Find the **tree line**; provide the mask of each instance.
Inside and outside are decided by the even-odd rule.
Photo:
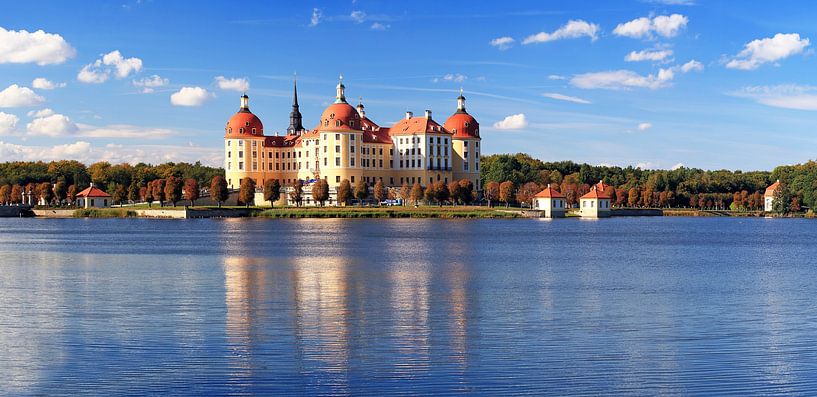
[[[485,200],[502,202],[506,205],[515,204],[529,205],[534,195],[549,184],[564,195],[568,205],[576,205],[580,197],[590,191],[591,186],[601,181],[610,186],[606,193],[611,196],[613,205],[620,207],[650,207],[659,208],[680,207],[719,210],[763,210],[763,195],[767,187],[777,180],[781,181],[784,201],[789,210],[797,211],[817,206],[817,162],[811,161],[804,164],[777,167],[772,171],[753,171],[749,172],[724,170],[709,171],[695,168],[682,167],[672,170],[645,170],[633,167],[597,166],[576,163],[571,161],[543,162],[524,153],[483,156],[481,166],[481,176]]]

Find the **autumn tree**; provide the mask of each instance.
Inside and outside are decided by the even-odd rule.
[[[120,184],[116,184],[116,187],[112,196],[112,199],[114,203],[119,203],[120,205],[127,200],[127,191],[124,185]]]
[[[436,202],[436,195],[437,197],[436,190],[437,186],[433,183],[430,183],[424,190],[424,198],[427,203],[429,205]]]
[[[43,182],[37,186],[37,195],[39,199],[43,202],[46,207],[53,201],[54,196],[53,192],[53,188],[50,182]]]
[[[68,187],[67,192],[66,198],[68,202],[69,205],[74,205],[76,200],[76,196],[78,193],[77,187],[74,183]]]
[[[184,182],[183,193],[185,198],[190,201],[190,206],[195,206],[195,202],[200,196],[200,191],[198,181],[192,178],[187,178]]]
[[[474,187],[473,183],[468,179],[462,179],[458,182],[459,186],[459,197],[461,201],[465,204],[471,203],[474,199]]]
[[[399,196],[400,194],[401,203],[404,207],[405,203],[409,200],[411,193],[411,188],[408,184],[407,182],[404,182],[401,187]]]
[[[176,207],[176,203],[182,199],[183,185],[183,181],[171,175],[165,181],[165,187],[164,191],[166,200],[171,202],[174,208]]]
[[[11,195],[10,200],[12,204],[21,204],[23,197],[22,199],[23,187],[18,184],[14,184],[13,186],[12,184]]]
[[[152,206],[153,201],[155,200],[153,194],[153,181],[151,181],[142,189],[144,189],[144,193],[142,194],[143,198],[143,200],[147,203],[149,208],[153,207]]]
[[[458,181],[453,181],[448,184],[446,188],[448,191],[449,197],[451,201],[452,205],[456,205],[460,200],[460,189]]]
[[[290,193],[290,200],[296,204],[296,207],[300,207],[302,203],[303,199],[303,181],[299,179],[295,181],[292,187],[292,191]]]
[[[492,201],[498,201],[499,199],[500,184],[495,181],[491,181],[485,185],[485,191],[484,189],[485,198],[488,202],[489,209],[492,205]]]
[[[343,179],[338,187],[337,195],[337,199],[338,203],[342,203],[344,206],[349,204],[354,197],[352,190],[351,184],[348,179]]]
[[[57,182],[54,186],[53,190],[55,198],[59,204],[57,205],[62,205],[65,200],[66,200],[67,196],[67,191],[68,187],[65,181],[62,180]]]
[[[521,203],[526,203],[532,206],[530,202],[534,197],[541,189],[539,185],[534,182],[528,182],[521,186],[518,190],[516,196],[517,201]]]
[[[273,207],[275,202],[279,200],[281,195],[280,193],[281,185],[279,179],[271,179],[265,181],[264,186],[264,200],[270,202]]]
[[[223,176],[219,175],[215,175],[211,180],[210,187],[210,194],[212,199],[216,201],[219,208],[221,208],[222,203],[226,201],[229,196],[229,192],[226,181]]]
[[[163,207],[164,203],[166,199],[165,193],[166,181],[163,179],[158,179],[153,181],[152,188],[152,192],[154,200],[159,201],[161,207]]]
[[[434,198],[440,206],[441,204],[446,201],[450,198],[448,189],[446,185],[443,181],[439,181],[434,184],[434,190],[435,196]]]
[[[323,179],[320,179],[312,185],[312,197],[315,202],[320,203],[320,206],[323,207],[325,202],[329,199],[329,185],[327,181]]]
[[[634,187],[629,190],[627,197],[628,197],[628,202],[627,202],[629,207],[636,207],[640,199],[639,189]]]
[[[628,193],[626,189],[616,189],[616,198],[614,204],[615,206],[620,207],[624,206],[627,202],[628,197]]]
[[[241,182],[239,189],[239,201],[244,204],[247,208],[254,203],[256,184],[255,180],[252,178],[244,178]]]
[[[506,208],[510,206],[510,204],[515,198],[515,191],[513,182],[509,181],[505,181],[500,184],[499,189],[499,200],[506,204]]]
[[[414,201],[415,206],[418,206],[420,201],[422,200],[425,192],[422,186],[419,182],[415,182],[412,187],[410,195],[411,200]]]
[[[369,195],[368,187],[365,181],[361,179],[355,184],[354,195],[360,202],[361,206],[364,199],[365,200]]]
[[[11,185],[5,184],[1,186],[0,187],[0,205],[6,205],[10,203],[11,199]]]

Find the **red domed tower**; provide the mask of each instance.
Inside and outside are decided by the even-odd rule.
[[[255,179],[258,185],[263,181],[263,164],[259,164],[263,156],[264,135],[263,130],[263,125],[260,119],[250,111],[248,104],[249,98],[245,93],[241,98],[239,111],[230,118],[225,127],[225,176],[229,189],[237,189],[240,185],[241,180],[248,177]]]
[[[453,134],[452,140],[454,156],[453,161],[453,180],[468,179],[473,183],[476,191],[480,191],[482,188],[480,181],[480,157],[481,153],[480,146],[481,139],[479,133],[479,124],[475,118],[466,111],[465,104],[465,99],[461,88],[459,97],[457,99],[457,109],[455,113],[447,119],[444,124],[444,128]]]

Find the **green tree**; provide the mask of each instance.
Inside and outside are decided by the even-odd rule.
[[[773,212],[779,215],[786,215],[790,213],[791,209],[791,204],[792,196],[787,185],[781,183],[774,191],[772,206]]]
[[[55,183],[53,190],[55,198],[60,206],[67,198],[67,192],[68,188],[66,183],[63,179]]]
[[[138,202],[140,198],[140,188],[136,180],[133,180],[129,186],[128,191],[128,201],[132,204],[134,204]]]
[[[127,190],[124,185],[120,184],[117,184],[114,193],[112,196],[112,201],[121,205],[127,200]]]

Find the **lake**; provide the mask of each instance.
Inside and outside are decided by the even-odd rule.
[[[301,220],[232,219],[216,220],[78,219],[0,219],[0,392],[11,395],[74,394],[284,395],[573,394],[817,394],[817,222],[799,219],[653,217],[574,220],[305,219]]]

